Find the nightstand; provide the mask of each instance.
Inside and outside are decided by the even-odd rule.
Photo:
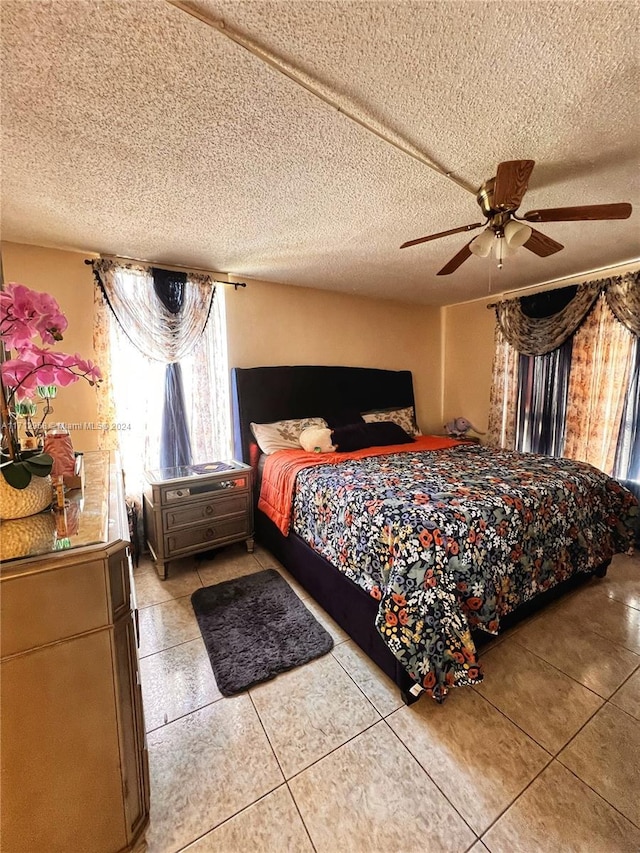
[[[143,505],[146,541],[160,577],[166,580],[169,561],[242,540],[246,541],[248,551],[253,552],[253,509],[250,466],[236,461],[221,461],[195,465],[149,471],[145,472],[147,483],[144,490]]]

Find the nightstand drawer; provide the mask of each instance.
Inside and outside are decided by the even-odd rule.
[[[241,515],[228,517],[221,519],[215,519],[209,523],[184,529],[166,537],[167,556],[173,556],[185,550],[199,546],[208,545],[213,546],[231,539],[251,535],[249,514],[245,512]]]
[[[192,503],[163,511],[164,519],[164,531],[168,532],[183,527],[202,523],[209,520],[214,520],[224,516],[240,513],[246,513],[249,507],[249,493],[242,493],[235,495],[226,495],[196,503]]]
[[[194,500],[210,498],[216,495],[223,495],[231,492],[248,491],[249,486],[248,477],[244,476],[230,476],[223,479],[201,482],[194,480],[177,483],[169,487],[162,487],[161,492],[161,502],[163,506]]]

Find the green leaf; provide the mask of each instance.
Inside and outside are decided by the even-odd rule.
[[[53,459],[49,454],[43,453],[30,458],[24,463],[33,474],[40,477],[45,477],[50,473],[53,465]]]
[[[2,466],[1,470],[6,482],[11,486],[17,489],[25,489],[29,484],[32,477],[32,472],[26,467],[27,463],[21,462],[10,462]]]

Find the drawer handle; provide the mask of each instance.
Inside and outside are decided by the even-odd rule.
[[[212,516],[214,512],[214,510],[212,506],[211,505],[207,505],[205,509],[205,514],[208,516]]]
[[[215,532],[213,528],[209,528],[203,533],[203,538],[206,540],[214,538],[215,534]]]

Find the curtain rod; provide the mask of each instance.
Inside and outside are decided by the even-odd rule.
[[[157,266],[159,268],[171,271],[190,273],[188,272],[197,272],[215,276],[217,273],[213,271],[195,267],[186,267],[164,264],[158,264],[154,262],[144,261],[138,259],[107,255],[100,255],[99,259],[109,260],[119,262],[131,263],[131,262],[143,265]],[[224,281],[213,277],[212,282],[219,284],[223,284],[233,286],[236,291],[238,287],[247,287],[246,282],[238,282]],[[84,259],[85,265],[92,265],[95,259]]]
[[[542,283],[538,285],[532,285],[524,288],[514,293],[522,293],[537,287],[544,288],[547,284],[549,287],[536,292],[544,293],[554,289],[560,289],[550,286],[564,282],[572,282],[576,284],[589,283],[597,280],[597,278],[587,278],[586,281],[576,282],[575,280],[581,276],[591,276],[603,274],[609,270],[613,270],[640,262],[640,258],[639,260],[630,261],[625,264],[619,264],[588,271],[572,276],[568,276]],[[502,302],[512,301],[522,297],[515,295],[510,298],[487,304],[485,308],[490,309],[497,307]],[[629,272],[634,272],[633,268],[613,275],[615,276],[619,275],[625,275]]]

